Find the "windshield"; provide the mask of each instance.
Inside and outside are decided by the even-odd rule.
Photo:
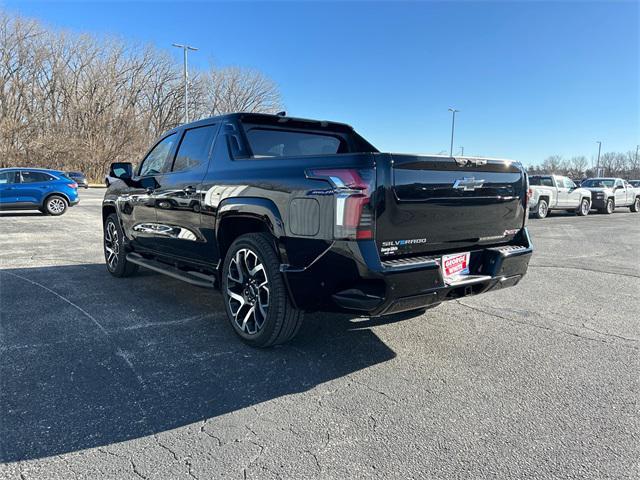
[[[613,188],[615,181],[614,179],[586,179],[582,184],[583,187],[600,188]]]

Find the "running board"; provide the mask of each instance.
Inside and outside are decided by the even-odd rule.
[[[215,277],[198,272],[193,271],[193,272],[184,271],[166,264],[151,259],[147,259],[136,253],[130,253],[126,256],[126,260],[132,263],[143,267],[166,275],[199,287],[206,288],[215,288]]]

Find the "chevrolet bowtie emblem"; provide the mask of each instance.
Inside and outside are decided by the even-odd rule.
[[[455,180],[453,187],[455,189],[463,189],[463,191],[472,191],[478,188],[482,187],[485,181],[483,180],[477,180],[472,177],[468,177],[470,178],[464,177],[466,178]]]

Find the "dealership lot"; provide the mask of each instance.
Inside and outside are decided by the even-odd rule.
[[[556,214],[529,223],[536,251],[525,279],[515,288],[450,302],[413,319],[369,320],[330,314],[309,314],[298,337],[288,345],[260,352],[240,343],[227,325],[219,295],[147,271],[128,279],[113,279],[104,268],[101,245],[100,189],[81,191],[81,203],[59,218],[28,212],[0,213],[0,478],[149,478],[638,478],[639,439],[640,345],[640,215],[621,208],[611,216]]]

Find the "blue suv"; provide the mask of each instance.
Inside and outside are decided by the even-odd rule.
[[[0,211],[9,210],[30,210],[37,209],[46,214],[55,215],[63,215],[69,206],[73,206],[79,202],[76,182],[65,176],[64,172],[53,170],[26,168],[1,168],[0,173]]]

